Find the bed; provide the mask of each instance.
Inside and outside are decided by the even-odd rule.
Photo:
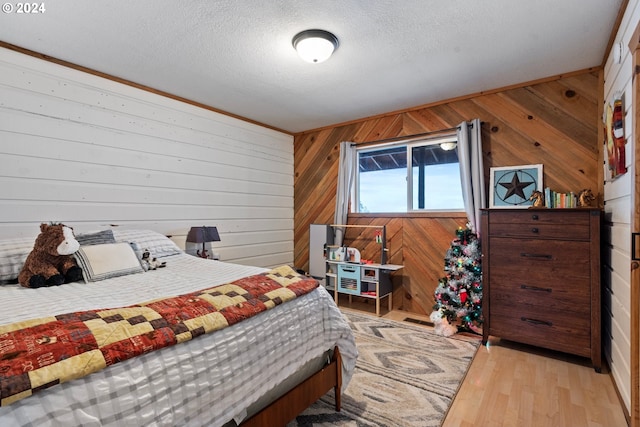
[[[272,425],[283,424],[331,388],[345,390],[355,366],[357,352],[350,328],[328,293],[320,286],[311,291],[232,325],[181,343],[142,354],[73,380],[52,386],[0,407],[0,425],[7,426],[204,426],[265,425],[265,419]],[[267,269],[203,259],[186,254],[164,235],[148,230],[115,230],[109,231],[114,241],[148,249],[166,264],[165,268],[126,274],[94,281],[70,283],[55,287],[30,289],[9,283],[33,245],[34,239],[0,239],[0,279],[6,283],[0,286],[0,326],[58,314],[125,306],[193,292],[232,282],[241,278],[265,273]],[[110,243],[88,239],[86,244],[104,245]],[[4,343],[0,334],[0,351]]]

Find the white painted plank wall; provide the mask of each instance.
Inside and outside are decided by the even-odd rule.
[[[187,230],[192,226],[209,225],[218,227],[222,241],[211,245],[224,261],[267,267],[293,263],[293,136],[95,76],[5,49],[0,49],[0,237],[37,236],[39,222],[62,221],[80,232],[107,228],[113,225],[130,228],[149,228],[169,235],[184,249]],[[195,251],[195,246],[187,244],[187,251]]]
[[[605,349],[605,356],[611,368],[611,372],[626,407],[630,410],[631,387],[630,354],[631,323],[630,318],[630,238],[632,203],[631,196],[634,167],[632,144],[633,139],[632,92],[632,77],[633,59],[628,48],[628,44],[640,18],[640,0],[630,0],[615,40],[623,44],[622,62],[618,64],[614,63],[612,54],[608,57],[604,72],[605,85],[604,89],[605,109],[607,103],[612,103],[616,96],[621,94],[623,99],[625,137],[627,141],[626,154],[627,173],[613,180],[609,179],[607,167],[603,165],[606,179],[604,187],[605,213],[603,264],[604,309],[603,316],[604,322],[603,337]]]

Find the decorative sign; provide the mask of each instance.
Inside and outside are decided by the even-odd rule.
[[[529,200],[534,190],[543,191],[543,164],[535,164],[533,165],[512,166],[504,167],[494,167],[490,169],[490,208],[529,208],[533,203]]]
[[[626,163],[626,155],[625,150],[626,140],[624,134],[623,113],[623,104],[621,99],[615,99],[613,105],[607,103],[605,123],[605,142],[607,157],[607,168],[609,172],[610,179],[614,179],[626,173],[627,172]]]

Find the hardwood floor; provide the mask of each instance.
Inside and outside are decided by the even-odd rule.
[[[491,338],[487,346],[480,347],[444,422],[443,427],[627,427],[621,403],[616,393],[611,377],[604,369],[602,374],[596,373],[587,360],[563,354]],[[419,320],[429,320],[428,318],[397,310],[383,313],[384,318],[401,321],[408,317]],[[357,307],[354,303],[352,307],[375,313],[370,306]],[[343,307],[349,307],[348,301]]]
[[[501,343],[496,339],[490,339],[489,345],[479,348],[477,354],[444,422],[443,427],[500,426],[563,427],[583,426],[596,427],[620,427],[627,426],[622,408],[609,373],[598,374],[584,360],[511,343]]]

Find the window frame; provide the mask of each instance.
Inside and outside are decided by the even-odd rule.
[[[382,214],[405,214],[426,213],[465,212],[464,207],[459,209],[424,209],[414,208],[413,203],[413,148],[423,146],[428,146],[451,142],[458,143],[457,134],[450,135],[406,140],[384,143],[368,145],[361,147],[356,146],[356,171],[353,184],[351,199],[351,206],[350,213],[371,215]],[[405,147],[406,159],[406,204],[404,212],[360,212],[360,172],[359,168],[360,154],[395,147]]]

